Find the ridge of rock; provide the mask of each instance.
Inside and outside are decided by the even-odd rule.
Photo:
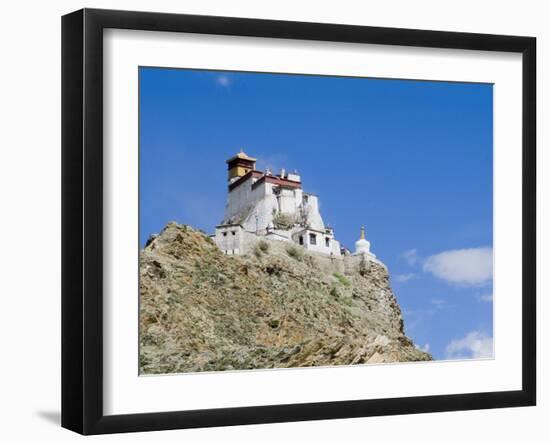
[[[140,373],[145,374],[342,365],[432,360],[431,355],[417,348],[404,333],[402,314],[390,286],[387,269],[378,262],[333,260],[306,252],[298,246],[283,242],[259,240],[250,254],[230,257],[223,254],[208,236],[192,227],[171,222],[159,234],[151,238],[140,253]]]

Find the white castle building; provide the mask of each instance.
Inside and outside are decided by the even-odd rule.
[[[228,193],[224,219],[216,228],[214,239],[219,248],[227,255],[236,255],[244,253],[260,237],[270,240],[292,242],[310,251],[329,255],[333,257],[340,257],[347,252],[335,238],[333,229],[325,224],[319,210],[319,203],[317,195],[303,191],[301,179],[297,172],[287,173],[284,169],[278,174],[273,174],[269,169],[263,172],[256,170],[256,159],[241,151],[226,161],[228,168]],[[363,255],[368,258],[376,258],[370,251],[370,244],[366,239],[362,227],[361,237],[356,243],[356,251],[353,255]]]

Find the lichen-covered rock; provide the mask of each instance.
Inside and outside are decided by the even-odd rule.
[[[288,243],[269,241],[258,245],[250,255],[226,257],[205,234],[188,226],[169,223],[160,234],[151,238],[140,254],[140,372],[144,374],[338,365],[430,360],[432,356],[420,350],[404,335],[401,311],[390,288],[388,273],[382,265],[375,262],[351,262],[346,265],[304,252],[297,254],[288,249]]]

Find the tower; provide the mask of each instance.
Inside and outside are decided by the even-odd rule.
[[[375,256],[370,250],[370,243],[365,237],[365,229],[363,225],[361,228],[360,234],[360,238],[355,244],[355,253],[352,255],[365,255],[374,258]]]
[[[230,183],[245,175],[249,172],[255,170],[256,163],[256,159],[249,156],[242,150],[237,154],[226,161],[228,168],[228,180]]]

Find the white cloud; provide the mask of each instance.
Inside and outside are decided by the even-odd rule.
[[[423,346],[421,346],[415,345],[416,348],[427,353],[428,351],[429,353],[430,345],[431,344],[427,343]]]
[[[229,87],[231,83],[230,78],[225,75],[218,75],[216,79],[216,83],[221,86],[225,87]]]
[[[261,156],[257,158],[257,170],[263,170],[269,169],[275,174],[279,173],[282,168],[289,163],[288,155],[284,154],[275,154],[265,157],[261,157]]]
[[[413,273],[410,273],[406,274],[397,274],[395,278],[397,282],[406,282],[411,280],[415,278],[416,276],[417,275]]]
[[[404,260],[411,266],[415,265],[418,262],[419,258],[417,253],[417,249],[411,249],[403,252],[400,256],[403,260]]]
[[[431,302],[433,305],[439,308],[442,308],[445,304],[446,306],[446,301],[442,299],[432,299]]]
[[[493,300],[493,294],[491,293],[487,293],[478,296],[478,300],[482,302],[492,302]]]
[[[447,359],[463,359],[472,358],[476,359],[485,358],[493,358],[493,338],[487,336],[479,331],[471,331],[463,338],[451,341],[447,346],[445,351]]]
[[[451,283],[466,285],[474,285],[479,286],[490,282],[493,275],[493,251],[491,247],[481,247],[477,248],[454,250],[447,251],[428,257],[424,263],[423,270],[430,273],[439,278]]]
[[[419,326],[427,324],[436,312],[436,308],[419,308],[415,309],[403,310],[402,313],[404,317],[404,324],[407,335],[414,331]]]

